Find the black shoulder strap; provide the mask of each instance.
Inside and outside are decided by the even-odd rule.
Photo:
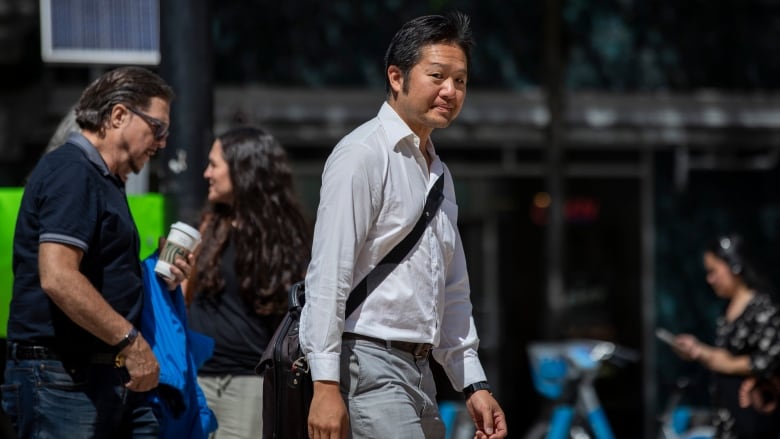
[[[444,173],[437,179],[428,194],[422,214],[409,234],[390,251],[376,266],[372,271],[368,273],[352,291],[347,299],[345,317],[349,316],[365,299],[370,292],[386,278],[415,245],[422,235],[428,224],[435,215],[443,199]]]

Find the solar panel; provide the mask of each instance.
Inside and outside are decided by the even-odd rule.
[[[159,0],[40,0],[41,38],[42,59],[46,62],[58,63],[107,64],[127,64],[158,65],[160,60],[159,44],[160,36]]]

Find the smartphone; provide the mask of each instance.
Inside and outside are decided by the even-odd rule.
[[[675,335],[669,331],[664,328],[657,328],[655,333],[658,338],[667,344],[673,347],[676,346],[675,339]]]

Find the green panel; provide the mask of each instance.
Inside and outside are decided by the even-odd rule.
[[[165,201],[163,195],[155,193],[149,193],[141,195],[129,195],[128,199],[131,210],[141,238],[141,247],[139,257],[143,259],[150,254],[157,248],[158,240],[160,236],[165,236],[167,232],[167,227],[165,223]]]
[[[12,272],[12,253],[13,237],[17,215],[21,199],[23,188],[16,188],[0,187],[0,338],[5,338],[7,334],[7,328],[8,310],[12,292],[13,277]],[[128,201],[141,238],[140,258],[144,258],[154,251],[157,247],[158,238],[165,235],[164,212],[165,203],[163,196],[155,193],[139,195],[128,195]]]
[[[0,338],[6,338],[7,328],[8,310],[12,293],[13,278],[12,275],[12,254],[13,236],[15,228],[16,218],[24,188],[0,188]]]

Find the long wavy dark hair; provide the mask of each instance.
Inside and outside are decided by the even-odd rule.
[[[231,236],[236,247],[235,269],[241,298],[259,315],[282,314],[287,310],[287,292],[291,284],[303,278],[310,258],[311,232],[295,193],[292,174],[285,151],[272,135],[253,126],[232,129],[217,137],[221,144],[233,189],[233,205],[210,203],[206,206],[201,223],[202,241],[195,265],[194,290],[216,299],[222,293],[226,284],[220,273],[220,260]]]

